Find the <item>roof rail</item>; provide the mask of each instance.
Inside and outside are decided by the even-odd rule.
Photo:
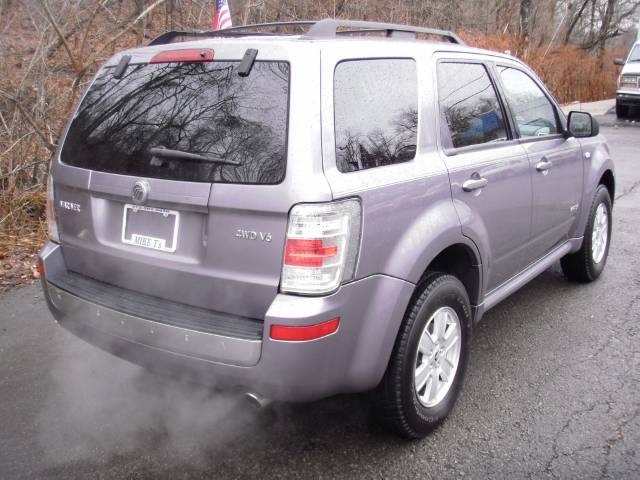
[[[408,34],[415,37],[420,33],[430,35],[443,37],[450,42],[463,45],[465,44],[457,35],[450,31],[421,27],[410,26],[397,24],[363,21],[332,19],[325,19],[315,23],[304,36],[308,38],[330,38],[340,34],[364,33],[369,32],[385,32],[387,36],[391,37],[396,35],[401,36]],[[338,31],[342,27],[350,28],[350,30]]]
[[[204,31],[172,31],[166,32],[151,40],[148,45],[157,45],[171,43],[178,41],[182,41],[182,38],[207,38],[214,37],[253,36],[259,36],[282,35],[276,32],[263,32],[254,30],[269,28],[277,29],[279,27],[310,27],[317,23],[316,21],[291,21],[289,22],[277,22],[254,24],[232,27],[220,30]]]
[[[225,37],[242,36],[258,36],[281,35],[283,33],[258,31],[267,28],[276,30],[280,27],[308,27],[308,31],[301,36],[305,38],[317,39],[328,38],[333,38],[338,35],[377,32],[384,32],[388,37],[405,36],[417,37],[417,34],[423,34],[444,37],[448,42],[464,45],[463,41],[454,33],[450,31],[388,23],[333,19],[325,19],[318,21],[297,21],[264,23],[233,27],[214,31],[173,31],[167,32],[153,39],[148,45],[155,45],[171,43],[189,38]],[[349,30],[338,30],[345,27]]]

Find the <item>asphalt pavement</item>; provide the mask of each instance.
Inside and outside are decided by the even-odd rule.
[[[608,137],[617,167],[617,189],[614,210],[613,240],[607,266],[600,280],[587,286],[565,281],[557,265],[489,312],[474,332],[470,365],[460,399],[448,421],[428,438],[414,442],[403,441],[376,427],[365,395],[342,396],[310,404],[274,404],[258,412],[242,400],[152,374],[87,345],[57,326],[48,312],[38,285],[15,290],[0,297],[0,479],[31,478],[377,478],[640,478],[640,243],[638,236],[640,221],[640,128],[611,122],[604,116],[602,132]]]

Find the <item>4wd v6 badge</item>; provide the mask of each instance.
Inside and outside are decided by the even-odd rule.
[[[237,229],[235,236],[240,239],[253,240],[257,240],[259,239],[266,242],[271,242],[272,238],[272,234],[267,232],[263,232],[253,231],[241,229]]]

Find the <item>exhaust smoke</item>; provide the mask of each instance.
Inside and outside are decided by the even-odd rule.
[[[198,463],[210,456],[211,452],[224,447],[237,436],[244,436],[254,431],[259,413],[258,408],[249,408],[242,395],[225,393],[178,378],[172,378],[153,373],[77,340],[68,333],[65,348],[50,369],[50,380],[45,390],[47,398],[45,406],[38,414],[38,443],[50,464],[67,464],[71,462],[126,455],[137,451],[166,450],[186,459],[191,463]],[[253,397],[254,405],[266,405],[265,399]]]

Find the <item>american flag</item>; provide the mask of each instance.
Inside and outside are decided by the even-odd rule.
[[[229,8],[227,0],[216,0],[216,10],[214,24],[214,30],[218,30],[227,28],[232,27],[232,22]]]

